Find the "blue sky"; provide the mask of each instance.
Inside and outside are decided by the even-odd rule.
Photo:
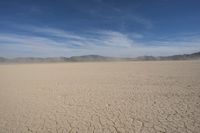
[[[109,56],[132,57],[146,55],[152,55],[156,56],[161,55],[169,55],[196,52],[200,50],[200,0],[0,0],[0,56],[7,57],[24,57],[31,56],[38,57],[69,56],[91,54],[96,54]]]

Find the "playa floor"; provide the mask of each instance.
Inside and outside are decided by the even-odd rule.
[[[146,61],[142,62],[102,62],[80,63],[58,63],[24,64],[0,64],[0,133],[66,133],[70,132],[87,133],[111,133],[123,133],[127,132],[134,133],[200,133],[200,61]]]

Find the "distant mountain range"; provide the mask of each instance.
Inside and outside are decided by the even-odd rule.
[[[200,59],[200,52],[195,52],[197,53],[187,54],[178,55],[166,56],[156,56],[158,57],[152,56],[143,56],[135,58],[137,60],[193,60]]]
[[[69,57],[55,57],[41,58],[33,57],[29,57],[11,58],[13,59],[8,58],[0,57],[0,63],[24,63],[41,62],[83,62],[100,61],[145,61],[162,60],[193,60],[200,59],[200,52],[195,52],[197,53],[187,54],[178,55],[166,56],[142,56],[134,58],[125,58],[109,57],[97,55],[88,55],[78,56],[74,56],[67,58]]]

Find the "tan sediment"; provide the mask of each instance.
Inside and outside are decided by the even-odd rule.
[[[36,133],[57,133],[78,132],[82,133],[99,132],[110,132],[123,133],[127,132],[134,133],[196,133],[200,132],[200,61],[148,61],[146,62],[107,62],[85,63],[29,64],[14,64],[0,65],[0,133],[25,133],[29,132]]]

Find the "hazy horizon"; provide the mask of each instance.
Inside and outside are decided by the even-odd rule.
[[[184,0],[180,1],[164,0],[154,0],[150,1],[140,0],[89,0],[85,1],[77,0],[70,0],[66,1],[62,0],[54,1],[41,0],[43,1],[21,0],[17,0],[13,1],[9,0],[2,0],[0,6],[0,57],[14,58],[15,57],[58,57],[62,56],[67,57],[85,55],[97,55],[119,57],[134,57],[147,55],[154,56],[163,56],[179,54],[186,54],[200,51],[200,29],[199,25],[200,21],[200,7],[199,9],[200,2],[196,0]]]

